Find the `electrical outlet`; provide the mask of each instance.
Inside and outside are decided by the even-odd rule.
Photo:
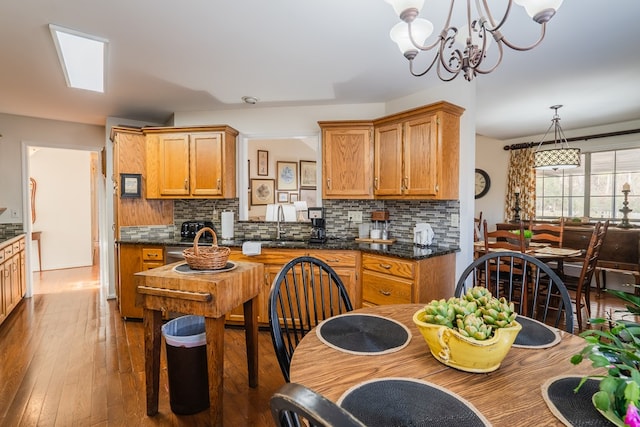
[[[19,218],[18,212],[17,209],[11,209],[11,218]]]
[[[450,221],[450,225],[453,227],[458,227],[459,225],[459,214],[451,214]]]
[[[349,220],[354,223],[362,223],[362,211],[348,211],[348,220]]]

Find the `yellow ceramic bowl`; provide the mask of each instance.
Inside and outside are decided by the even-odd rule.
[[[497,329],[493,337],[487,340],[481,341],[465,337],[458,332],[445,326],[432,324],[424,322],[425,310],[421,309],[413,315],[413,320],[427,343],[433,356],[442,363],[462,371],[480,373],[490,372],[498,369],[502,361],[509,351],[518,333],[523,327],[518,323],[512,327]]]

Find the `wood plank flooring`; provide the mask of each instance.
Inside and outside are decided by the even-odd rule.
[[[153,417],[146,416],[145,395],[143,333],[142,322],[122,321],[114,300],[105,301],[97,287],[77,287],[77,282],[89,283],[92,279],[78,280],[77,271],[65,270],[70,279],[66,291],[64,283],[59,283],[64,274],[59,271],[38,273],[40,284],[46,283],[33,298],[25,299],[16,310],[0,327],[0,426],[209,426],[209,411],[187,416],[177,416],[170,410],[165,350],[163,346],[160,383],[159,414]],[[274,426],[269,409],[269,398],[284,382],[273,349],[268,331],[259,331],[259,387],[254,389],[248,388],[244,333],[243,329],[227,329],[225,333],[224,426]]]
[[[97,284],[97,269],[87,268],[34,273],[34,297],[24,300],[0,327],[0,426],[209,426],[208,410],[189,416],[177,416],[170,410],[168,390],[165,351],[163,347],[160,384],[159,415],[146,417],[145,403],[143,335],[142,322],[122,321],[114,300],[106,301]],[[274,426],[269,409],[269,398],[284,382],[274,354],[269,332],[259,331],[259,388],[248,388],[244,334],[241,329],[226,329],[225,334],[224,426]],[[624,307],[619,300],[605,294],[598,298],[594,291],[592,299],[592,316],[604,316],[606,312]]]

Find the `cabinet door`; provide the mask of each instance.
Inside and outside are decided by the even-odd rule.
[[[6,301],[7,296],[7,292],[6,288],[8,279],[7,278],[8,274],[7,263],[2,260],[0,262],[0,323],[6,318],[8,305]],[[0,251],[4,251],[1,248]]]
[[[381,195],[401,195],[403,187],[402,158],[402,123],[396,123],[378,127],[375,130],[374,145],[374,160],[375,164],[374,181],[374,192],[376,196]]]
[[[436,116],[432,115],[407,121],[404,128],[404,195],[437,196],[437,183],[438,175],[437,171],[438,163],[437,129]],[[440,165],[444,168],[448,165]]]
[[[140,245],[126,244],[119,245],[119,275],[118,304],[121,316],[125,318],[142,318],[143,311],[141,307],[136,307],[135,303],[136,297],[136,287],[134,274],[143,270],[142,265],[142,251]]]
[[[222,165],[223,151],[222,135],[218,133],[208,133],[206,134],[191,134],[190,137],[191,178],[190,183],[190,194],[196,196],[222,196]]]
[[[159,192],[161,196],[189,196],[189,139],[187,134],[177,134],[165,134],[159,135]]]
[[[324,129],[323,134],[323,198],[344,198],[369,199],[373,197],[372,180],[372,156],[371,133],[370,127],[365,129]]]

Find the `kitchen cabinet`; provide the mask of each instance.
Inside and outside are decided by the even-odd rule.
[[[4,321],[21,301],[24,297],[26,290],[25,259],[25,239],[23,235],[19,237],[11,239],[0,244],[0,324]]]
[[[363,253],[362,258],[362,306],[368,306],[389,304],[426,303],[434,299],[448,298],[453,295],[455,288],[455,253],[419,260],[409,260],[375,254]]]
[[[372,132],[372,123],[365,121],[342,121],[338,122],[317,122],[322,130],[322,193],[324,199],[373,199],[372,175],[373,157]]]
[[[136,296],[137,292],[134,278],[134,274],[141,271],[144,271],[164,265],[164,246],[158,245],[148,245],[126,244],[119,243],[117,247],[118,271],[118,285],[116,290],[118,306],[121,316],[126,319],[133,318],[142,318],[143,312],[142,308],[136,306]]]
[[[263,248],[261,255],[251,256],[243,255],[241,249],[233,248],[229,259],[235,261],[243,261],[264,263],[264,287],[258,298],[258,321],[260,325],[267,326],[269,321],[269,295],[271,286],[275,278],[285,264],[294,258],[301,256],[311,256],[321,259],[333,268],[342,280],[345,286],[354,307],[359,307],[360,295],[359,277],[360,263],[360,251],[338,250],[334,251],[320,250],[290,249],[279,249]],[[242,307],[238,307],[226,316],[228,323],[240,323],[244,320]]]
[[[459,182],[459,119],[464,109],[445,102],[433,104],[374,120],[374,198],[413,199],[457,199]]]
[[[229,126],[209,126],[207,127],[177,128],[143,128],[146,139],[146,157],[147,161],[146,176],[147,180],[146,195],[147,199],[236,198],[236,140],[238,132]]]

